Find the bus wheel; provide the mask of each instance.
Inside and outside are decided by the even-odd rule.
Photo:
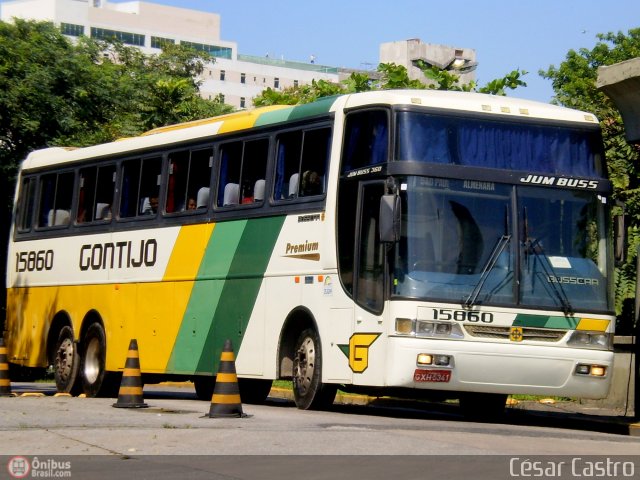
[[[74,342],[73,329],[69,326],[64,326],[60,331],[56,343],[53,357],[54,375],[57,391],[64,393],[77,393],[79,389],[78,375],[80,359],[78,352],[77,344]]]
[[[193,378],[193,381],[197,398],[201,400],[211,401],[215,385],[215,377],[207,376],[198,376]]]
[[[267,398],[272,386],[272,381],[270,380],[247,378],[238,378],[238,384],[242,403],[257,404],[263,404]]]
[[[82,388],[85,394],[89,397],[95,397],[100,393],[103,386],[107,386],[105,383],[106,339],[104,330],[101,324],[94,323],[89,326],[82,341],[82,359],[81,374]]]
[[[499,419],[503,415],[508,395],[504,394],[478,393],[465,393],[460,398],[460,405],[463,415],[471,420],[484,421],[494,421]]]
[[[314,329],[306,329],[300,335],[296,344],[293,362],[293,390],[296,406],[301,409],[317,409],[329,406],[333,403],[337,389],[337,385],[322,384],[322,358],[320,340],[317,333]]]

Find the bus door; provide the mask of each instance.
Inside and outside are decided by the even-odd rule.
[[[384,192],[384,181],[367,181],[360,183],[358,192],[354,255],[354,333],[350,339],[349,362],[353,375],[353,384],[379,384],[384,375],[386,346],[384,335],[387,329],[384,320],[385,292],[386,286],[385,277],[386,273],[385,246],[379,239],[379,220],[380,200]]]

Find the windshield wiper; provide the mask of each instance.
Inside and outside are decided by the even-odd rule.
[[[495,266],[497,261],[511,239],[511,235],[502,235],[498,240],[495,245],[483,267],[480,278],[472,291],[463,303],[463,308],[471,308],[475,303],[489,275]]]
[[[544,252],[543,246],[542,245],[537,238],[532,240],[530,239],[525,242],[525,254],[533,253],[537,259],[538,259],[546,277],[546,283],[551,285],[552,290],[563,309],[564,315],[572,315],[574,312],[571,304],[561,284],[548,280],[551,278],[558,278],[552,264]]]

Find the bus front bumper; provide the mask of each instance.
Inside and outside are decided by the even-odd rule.
[[[390,337],[389,342],[386,385],[392,387],[426,389],[467,392],[544,395],[589,398],[603,398],[607,396],[613,373],[613,352],[609,351],[581,349],[558,346],[554,347],[537,345],[492,343],[433,339]]]

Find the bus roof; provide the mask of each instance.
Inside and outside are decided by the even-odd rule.
[[[215,135],[302,119],[338,110],[373,105],[410,105],[473,113],[490,114],[505,118],[525,118],[561,121],[597,125],[598,121],[592,114],[544,103],[509,97],[474,93],[427,90],[386,90],[326,97],[312,103],[294,106],[279,105],[259,108],[206,119],[162,127],[144,133],[137,137],[126,138],[103,144],[81,148],[52,147],[31,152],[22,165],[22,169],[26,170],[121,154],[131,154],[158,146],[176,144],[191,140],[202,140]]]

